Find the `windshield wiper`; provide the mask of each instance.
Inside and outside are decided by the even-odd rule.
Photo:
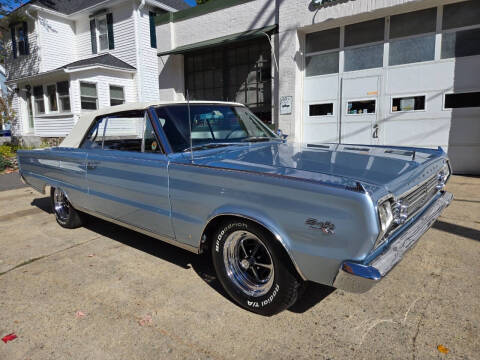
[[[206,144],[202,144],[191,147],[191,148],[189,147],[182,151],[184,151],[184,152],[196,150],[209,149],[214,148],[225,147],[230,145],[232,144],[224,143],[208,143]]]
[[[267,137],[255,136],[251,136],[241,140],[243,141],[241,142],[258,142],[269,141],[273,139],[274,138]]]

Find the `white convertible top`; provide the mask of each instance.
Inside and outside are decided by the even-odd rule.
[[[156,101],[154,102],[146,102],[128,103],[112,107],[103,108],[96,111],[89,112],[82,114],[70,133],[62,142],[58,147],[78,148],[80,145],[86,133],[92,124],[93,121],[99,116],[126,111],[137,110],[144,110],[151,106],[171,105],[180,104],[186,104],[186,101],[176,101],[162,102]],[[209,101],[190,101],[190,104],[219,104],[243,106],[243,104],[231,102]]]

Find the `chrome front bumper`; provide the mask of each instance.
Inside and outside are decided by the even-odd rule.
[[[366,264],[360,262],[348,261],[343,262],[334,281],[333,286],[350,292],[361,293],[368,291],[392,269],[402,258],[404,254],[416,244],[419,239],[434,223],[441,214],[444,209],[451,203],[453,197],[452,193],[444,192],[440,197],[435,200],[418,218],[391,243],[385,251]]]

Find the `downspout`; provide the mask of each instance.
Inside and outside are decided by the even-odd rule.
[[[138,9],[140,11],[143,9],[146,3],[146,0],[141,0],[141,2]]]

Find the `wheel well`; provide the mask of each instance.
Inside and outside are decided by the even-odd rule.
[[[288,263],[291,268],[294,272],[300,279],[304,278],[299,272],[293,260],[288,252],[285,247],[284,244],[277,240],[277,238],[274,233],[263,224],[254,220],[245,217],[232,215],[219,215],[210,221],[205,228],[202,236],[200,248],[200,253],[208,253],[212,245],[214,237],[215,230],[224,222],[235,219],[249,222],[261,227],[270,234],[272,238],[281,250],[283,253],[285,259]]]

